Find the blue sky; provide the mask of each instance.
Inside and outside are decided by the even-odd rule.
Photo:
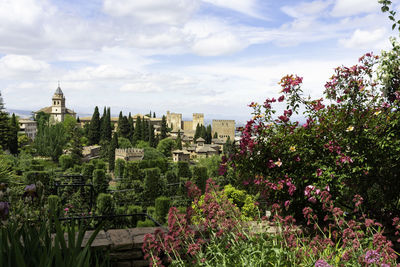
[[[280,90],[277,83],[284,74],[294,73],[304,77],[304,92],[312,97],[322,97],[324,84],[333,73],[333,68],[340,65],[354,65],[362,54],[373,51],[378,55],[382,49],[390,49],[389,36],[393,35],[386,14],[381,14],[379,5],[376,0],[318,0],[312,1],[274,0],[46,0],[0,0],[0,89],[8,109],[36,110],[49,105],[59,79],[67,101],[67,106],[79,113],[92,113],[94,106],[110,106],[113,113],[123,112],[143,113],[153,110],[159,115],[164,114],[168,111],[183,113],[183,117],[190,117],[192,113],[204,113],[207,119],[235,119],[241,123],[250,118],[250,109],[246,106],[253,101],[262,102],[267,97],[277,96]],[[398,1],[394,1],[394,7],[398,11]]]

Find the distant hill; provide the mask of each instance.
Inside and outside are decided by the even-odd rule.
[[[28,118],[32,117],[32,111],[26,110],[10,109],[6,109],[6,111],[10,114],[14,113],[16,115],[22,118]]]

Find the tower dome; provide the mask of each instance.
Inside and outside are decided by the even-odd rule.
[[[62,95],[63,95],[63,93],[60,87],[60,83],[58,83],[58,86],[55,92],[55,94]]]

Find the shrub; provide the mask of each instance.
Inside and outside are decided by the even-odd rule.
[[[128,213],[126,214],[138,214],[143,212],[143,210],[141,206],[133,205],[129,205],[126,212]],[[138,220],[139,217],[137,216],[132,216],[130,219],[131,225],[132,227],[136,227]]]
[[[149,206],[148,208],[147,206],[146,212],[147,214],[154,218],[155,216],[155,207],[153,206]]]
[[[86,180],[90,180],[91,181],[93,180],[93,176],[94,166],[92,163],[85,163],[84,165],[83,163],[82,170],[82,175],[84,176]]]
[[[25,173],[25,179],[27,184],[35,184],[40,181],[47,189],[50,184],[50,176],[48,172],[44,171],[29,171]]]
[[[97,213],[100,215],[110,215],[115,213],[115,210],[113,198],[111,194],[100,193],[97,198],[96,206],[97,210]]]
[[[194,166],[193,169],[193,180],[195,183],[201,190],[204,194],[205,190],[206,182],[208,178],[207,168],[202,166]]]
[[[122,178],[124,174],[125,168],[125,161],[121,159],[117,159],[115,162],[115,177],[118,178]]]
[[[157,197],[161,196],[166,189],[166,182],[165,178],[161,178],[160,173],[160,169],[158,168],[153,168],[149,169],[145,169],[144,171],[145,175],[144,184],[144,196],[147,198],[145,199],[151,203],[154,203],[154,201]]]
[[[125,169],[123,175],[123,179],[128,182],[129,181],[136,180],[134,179],[142,180],[141,169],[139,165],[140,165],[138,161],[134,161],[130,162],[126,162]]]
[[[107,170],[106,163],[102,160],[99,160],[95,161],[95,169],[102,169],[106,171]]]
[[[71,155],[67,155],[66,154],[59,156],[59,163],[61,168],[65,171],[65,170],[73,167],[74,165],[74,161]]]
[[[179,162],[177,163],[178,171],[178,177],[182,177],[191,178],[192,176],[189,166],[189,163],[187,162]]]
[[[162,224],[163,224],[166,222],[166,218],[170,207],[171,206],[171,202],[170,198],[162,196],[160,197],[158,197],[155,201],[155,219]]]
[[[143,227],[155,227],[155,226],[154,222],[148,219],[147,219],[143,221],[141,220],[140,220],[137,222],[137,226],[138,228]]]
[[[95,169],[93,172],[93,186],[96,193],[96,194],[108,192],[107,191],[109,185],[109,181],[105,173],[104,169]]]

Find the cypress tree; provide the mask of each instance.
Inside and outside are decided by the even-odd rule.
[[[72,159],[75,161],[73,162],[78,164],[81,162],[82,154],[82,150],[81,133],[80,129],[76,126],[75,126],[72,131],[72,134],[70,142],[70,148]]]
[[[160,138],[161,140],[166,138],[167,136],[167,123],[166,118],[163,114],[162,118],[161,129],[161,134]]]
[[[200,137],[201,137],[206,140],[207,136],[207,132],[205,126],[203,125],[201,125]]]
[[[213,138],[217,139],[218,137],[218,133],[216,132],[215,131]]]
[[[131,142],[132,141],[134,133],[134,124],[133,119],[130,112],[128,117],[129,131],[128,138]]]
[[[120,133],[120,125],[122,124],[123,116],[122,111],[120,111],[119,116],[118,123],[117,132]]]
[[[142,140],[147,141],[148,141],[148,124],[143,115],[142,120]]]
[[[177,149],[182,150],[182,141],[180,131],[178,131],[178,135],[176,140],[177,148]]]
[[[110,108],[108,108],[107,111],[106,121],[104,126],[105,130],[105,139],[109,141],[111,141],[112,137],[111,120],[111,115]]]
[[[0,93],[0,145],[2,148],[3,149],[7,149],[11,130],[10,125],[8,113],[5,110],[3,99],[1,96],[1,91]]]
[[[137,116],[135,126],[134,136],[134,140],[137,141],[142,140],[142,124],[141,120],[139,116]]]
[[[129,138],[129,135],[131,130],[130,130],[128,118],[125,116],[124,115],[121,123],[121,125],[119,125],[120,130],[119,133],[120,136],[125,138]]]
[[[104,107],[102,117],[101,115],[100,122],[100,140],[106,140],[106,131],[105,126],[106,128],[105,124],[107,119],[106,120],[107,116],[107,112],[106,107]]]
[[[0,112],[4,110],[5,109],[4,104],[4,102],[0,91]]]
[[[197,124],[194,136],[194,140],[196,143],[196,141],[200,136],[201,138],[201,128],[199,124]]]
[[[109,167],[109,171],[114,171],[115,165],[115,149],[118,148],[118,133],[114,133],[112,140],[110,144],[109,154],[108,159]]]
[[[149,145],[152,147],[156,147],[155,142],[154,129],[153,125],[150,125],[149,130]]]
[[[10,122],[9,130],[10,129],[9,133],[10,133],[9,139],[8,146],[9,149],[11,154],[18,154],[18,136],[19,126],[18,122],[14,113],[13,112]]]
[[[206,137],[205,139],[207,144],[211,144],[212,138],[212,130],[211,125],[208,125],[206,129]]]
[[[77,119],[77,123],[80,123],[80,119],[78,115]]]
[[[153,114],[153,118],[156,118],[156,115],[154,111]]]
[[[88,139],[90,145],[99,144],[100,140],[100,124],[99,111],[97,106],[96,105],[94,112],[89,126]]]

